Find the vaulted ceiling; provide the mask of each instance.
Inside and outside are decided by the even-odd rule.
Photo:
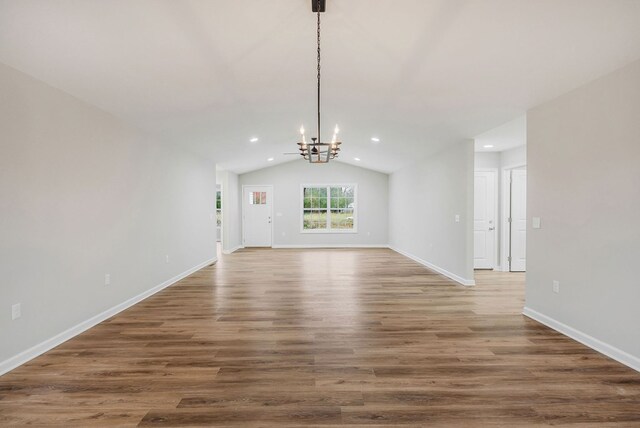
[[[214,159],[226,168],[240,173],[267,166],[267,158],[274,157],[274,163],[292,160],[282,152],[295,152],[300,124],[315,130],[315,17],[307,0],[0,0],[0,61],[105,110],[157,136]],[[640,58],[640,0],[327,0],[327,13],[323,15],[323,132],[327,137],[336,122],[342,127],[343,161],[386,172],[461,139],[473,137],[522,115],[527,109]]]

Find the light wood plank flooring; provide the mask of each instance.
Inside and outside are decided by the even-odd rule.
[[[639,374],[521,315],[524,293],[524,275],[478,272],[476,288],[464,288],[385,248],[349,250],[242,250],[220,261],[0,378],[0,425],[115,426],[377,426],[443,426],[466,427],[499,426],[640,426],[640,378]]]

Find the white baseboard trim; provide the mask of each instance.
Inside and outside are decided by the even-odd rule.
[[[0,376],[18,367],[78,335],[111,317],[153,295],[199,270],[217,261],[217,258],[213,258],[199,264],[196,266],[146,291],[123,302],[68,329],[4,361],[0,362]]]
[[[623,364],[635,370],[640,372],[640,358],[634,356],[628,353],[591,336],[574,328],[556,320],[530,308],[525,307],[523,311],[524,315],[573,339]]]
[[[245,247],[241,245],[240,245],[228,250],[223,250],[222,252],[223,254],[228,255],[233,253]]]
[[[388,244],[308,244],[304,245],[273,245],[272,248],[275,249],[305,249],[324,248],[328,249],[333,248],[389,248]]]
[[[471,280],[463,278],[442,268],[420,258],[397,248],[392,246],[388,247],[396,252],[405,256],[423,265],[428,268],[449,278],[462,285],[467,286],[475,286],[475,280]]]

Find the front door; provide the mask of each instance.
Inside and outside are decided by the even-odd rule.
[[[244,186],[243,191],[243,241],[245,247],[272,247],[272,198],[273,192],[271,186]]]

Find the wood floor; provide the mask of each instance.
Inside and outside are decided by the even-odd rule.
[[[524,292],[524,275],[478,272],[476,287],[461,287],[388,249],[358,250],[244,250],[222,258],[217,265],[205,269],[0,378],[0,425],[127,426],[376,426],[518,427],[523,426],[640,426],[640,374],[617,363],[521,315]]]

